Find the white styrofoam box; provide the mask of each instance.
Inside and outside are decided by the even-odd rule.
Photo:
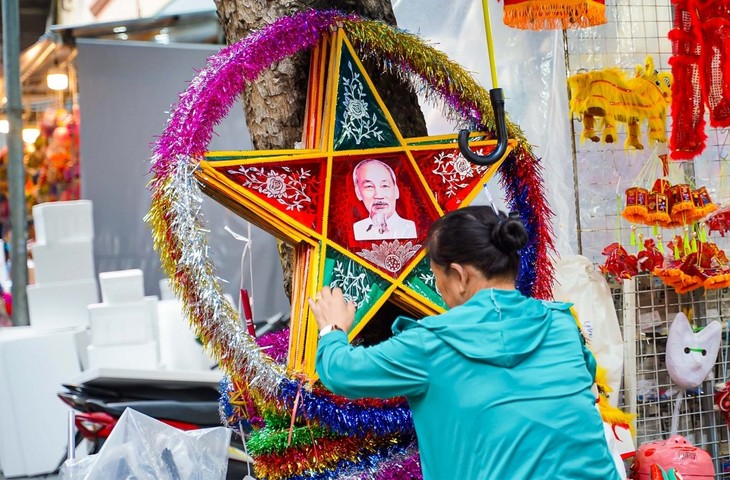
[[[65,456],[67,441],[67,421],[69,408],[56,395],[62,383],[79,375],[80,371],[73,331],[40,331],[32,327],[0,328],[0,406],[0,455],[4,476],[9,477],[43,475],[54,471]]]
[[[90,344],[91,340],[91,334],[89,328],[84,328],[82,329],[78,329],[74,331],[74,337],[76,346],[76,350],[79,360],[80,366],[82,371],[89,369],[88,362],[88,355],[87,348]]]
[[[102,301],[109,304],[142,301],[144,298],[144,286],[143,271],[140,269],[125,270],[104,272],[99,273],[99,281],[101,289]]]
[[[155,341],[151,341],[146,343],[117,345],[91,345],[87,348],[89,360],[89,368],[120,368],[131,369],[154,370],[158,368],[157,346]]]
[[[31,246],[31,251],[33,256],[35,275],[35,283],[41,284],[62,281],[95,279],[93,244],[92,240],[82,240],[84,241],[62,242],[46,244],[36,243]]]
[[[158,310],[157,306],[159,299],[155,294],[150,296],[145,296],[144,301],[148,308],[150,322],[150,326],[152,334],[152,339],[156,342],[157,350],[157,358],[159,364],[160,356],[159,327]]]
[[[63,201],[42,203],[32,206],[36,242],[43,244],[51,244],[63,241],[93,241],[93,225],[92,202],[88,200],[76,200],[74,201]]]
[[[193,332],[182,312],[182,306],[180,300],[162,300],[157,303],[160,343],[160,356],[162,367],[167,370],[182,371],[191,371],[208,370],[215,362],[197,341]]]
[[[28,300],[30,323],[34,328],[53,329],[73,327],[87,328],[88,324],[87,305],[99,303],[99,296],[96,282],[93,278],[88,280],[80,280],[32,285],[28,285],[26,289]]]
[[[104,303],[88,305],[89,324],[91,329],[91,344],[95,346],[145,343],[155,339],[152,329],[153,324],[149,304],[146,300],[135,302],[130,302],[122,304],[108,304]]]
[[[169,278],[164,278],[159,281],[160,297],[161,300],[168,300],[175,299],[176,296],[170,285],[170,281]]]

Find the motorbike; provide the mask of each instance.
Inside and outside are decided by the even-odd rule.
[[[85,442],[89,454],[98,453],[126,408],[130,408],[181,430],[188,430],[221,426],[219,407],[220,391],[210,386],[160,386],[143,380],[138,383],[126,381],[122,384],[63,384],[63,391],[57,393],[58,397],[74,410],[74,422],[76,431],[74,448]],[[247,453],[243,442],[238,433],[231,434],[231,442],[228,454],[228,468],[226,480],[253,479],[253,460]],[[287,327],[290,319],[289,314],[278,314],[252,325],[259,338],[267,333],[272,333]],[[240,425],[240,430],[246,433],[251,430],[251,425]]]
[[[215,388],[197,386],[193,387],[171,388],[151,386],[147,384],[135,385],[126,384],[118,387],[106,385],[102,386],[83,384],[79,385],[63,384],[63,391],[57,393],[58,397],[74,410],[74,422],[76,429],[75,444],[72,448],[77,448],[86,440],[88,454],[98,453],[126,408],[130,408],[181,430],[189,430],[221,426],[219,411],[219,393]],[[228,468],[226,480],[240,480],[253,471],[253,460],[247,454],[240,438],[235,432],[231,437],[231,442],[228,454]]]

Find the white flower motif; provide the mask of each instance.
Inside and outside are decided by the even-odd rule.
[[[306,211],[312,207],[312,200],[310,196],[310,189],[315,187],[317,181],[313,181],[311,172],[303,168],[296,170],[283,166],[279,172],[273,168],[261,167],[248,167],[242,166],[237,169],[228,170],[228,174],[235,176],[236,180],[244,187],[251,188],[261,193],[285,206],[287,210]]]
[[[425,274],[423,273],[419,275],[419,277],[424,284],[428,286],[436,288],[435,287],[435,277],[432,273],[430,274]]]
[[[268,172],[268,176],[266,180],[266,185],[264,191],[269,197],[274,198],[279,198],[285,195],[287,186],[286,183],[286,178],[284,175],[280,175],[274,172]]]
[[[371,115],[368,111],[369,106],[365,89],[365,85],[360,78],[360,74],[355,71],[351,62],[347,61],[347,65],[350,71],[350,76],[345,75],[341,76],[343,87],[344,102],[345,108],[341,119],[342,131],[341,135],[343,140],[350,139],[354,141],[356,145],[360,145],[365,139],[376,139],[380,141],[384,140],[384,131],[379,127],[378,120],[378,116],[374,111]]]
[[[467,176],[471,176],[472,171],[471,166],[468,160],[461,156],[460,156],[454,160],[453,164],[453,168],[456,173],[460,175],[462,179]]]
[[[332,288],[337,287],[341,288],[343,295],[348,302],[351,301],[356,304],[356,308],[361,308],[368,299],[372,287],[364,268],[351,260],[348,259],[346,265],[338,259],[333,270],[333,277],[329,286]]]
[[[368,115],[367,109],[367,105],[362,100],[356,99],[350,99],[347,103],[346,108],[347,112],[352,119],[360,119]]]
[[[471,166],[473,165],[456,151],[451,153],[443,152],[439,153],[434,159],[434,166],[432,173],[439,176],[446,189],[444,193],[447,198],[456,196],[458,192],[468,186],[466,179],[473,178],[475,174],[480,175],[486,171],[487,167],[483,166]],[[481,153],[484,149],[479,149],[476,153]]]

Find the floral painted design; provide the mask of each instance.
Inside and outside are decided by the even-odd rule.
[[[418,277],[425,285],[430,287],[434,289],[438,292],[436,285],[435,279],[435,275],[431,272],[432,273],[424,273],[419,273]]]
[[[441,152],[434,158],[435,166],[432,172],[439,177],[446,186],[445,195],[451,197],[457,195],[458,191],[469,187],[469,180],[478,175],[482,175],[487,169],[487,167],[473,165],[467,160],[457,151],[451,152]],[[483,149],[478,149],[477,154],[483,154]]]
[[[286,210],[301,212],[310,209],[312,204],[312,195],[313,181],[311,171],[303,168],[296,169],[286,166],[277,168],[253,167],[240,166],[237,170],[228,170],[228,173],[237,177],[242,186],[253,189],[285,206]]]
[[[329,285],[331,288],[340,287],[346,300],[354,302],[358,309],[362,307],[366,302],[371,291],[371,284],[365,268],[350,260],[346,261],[337,260],[332,272],[332,278]]]
[[[356,145],[360,145],[365,139],[376,139],[380,141],[384,141],[384,133],[382,129],[378,127],[378,119],[376,113],[368,114],[368,107],[369,107],[365,88],[360,74],[353,69],[352,62],[348,61],[347,65],[350,72],[350,76],[343,76],[341,80],[343,87],[344,107],[344,111],[341,122],[342,129],[341,136],[343,140],[348,139],[352,139]]]
[[[384,241],[379,244],[372,244],[371,250],[362,250],[356,254],[366,259],[378,266],[393,274],[397,274],[418,251],[421,246],[410,241],[402,243],[397,239],[392,241]]]

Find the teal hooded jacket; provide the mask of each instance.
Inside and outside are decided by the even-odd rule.
[[[486,289],[478,292],[467,302],[440,315],[427,317],[419,321],[400,316],[393,324],[394,336],[374,347],[349,346],[345,332],[335,331],[320,338],[315,365],[322,383],[334,393],[350,398],[406,396],[412,412],[425,480],[523,480],[532,479],[569,480],[617,480],[619,476],[609,453],[592,388],[596,362],[584,345],[568,304],[530,299],[517,291]]]

